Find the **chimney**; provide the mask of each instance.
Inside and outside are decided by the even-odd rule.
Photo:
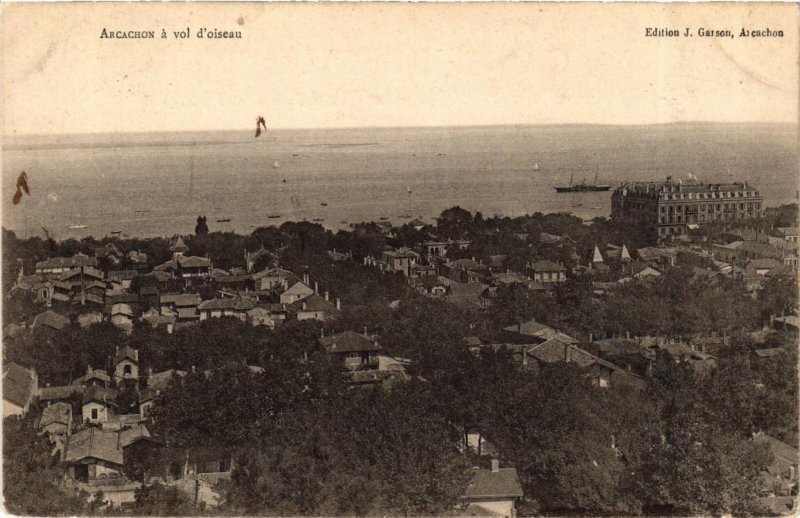
[[[134,358],[137,363],[138,363],[139,359],[138,350],[134,349]]]
[[[302,310],[306,310],[307,309],[307,305],[306,301],[303,301],[302,304]]]
[[[325,336],[324,333],[324,328],[321,328],[320,330],[321,334],[320,336],[321,338]]]
[[[118,356],[119,352],[119,347],[118,344],[115,348],[115,354],[117,354]]]
[[[340,298],[337,298],[336,301],[336,309],[338,310],[342,309],[341,308]]]
[[[147,370],[148,378],[153,376],[153,368],[149,366]]]
[[[91,366],[89,365],[87,365],[87,374],[92,374],[93,371]]]
[[[365,324],[364,329],[364,334],[365,336],[369,336],[368,333],[368,328]]]
[[[329,301],[329,292],[327,291],[325,291],[324,296],[326,301]]]
[[[497,459],[492,459],[491,462],[491,471],[494,473],[498,473],[499,471],[499,460]]]
[[[314,293],[317,294],[318,294],[318,283],[316,280],[314,283]]]

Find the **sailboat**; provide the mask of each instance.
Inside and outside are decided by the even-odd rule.
[[[538,163],[535,163],[533,167],[534,172],[535,171],[539,171],[540,168]]]
[[[278,169],[280,166],[279,162],[275,160],[272,166],[274,169]]]
[[[84,229],[88,227],[87,225],[83,223],[83,219],[82,210],[79,214],[79,223],[75,224],[71,224],[67,225],[67,228],[75,230]]]

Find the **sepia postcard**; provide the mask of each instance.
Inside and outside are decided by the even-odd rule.
[[[3,449],[2,492],[5,514],[25,516],[424,516],[479,517],[566,516],[795,516],[798,507],[798,256],[800,252],[800,11],[795,3],[303,2],[14,2],[0,5]]]

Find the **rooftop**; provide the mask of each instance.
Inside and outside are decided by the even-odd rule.
[[[67,445],[67,449],[65,457],[65,462],[78,462],[87,458],[93,458],[119,465],[123,465],[123,455],[122,450],[118,448],[118,438],[117,433],[105,431],[93,427],[89,427],[69,437]]]
[[[373,338],[366,335],[350,331],[346,331],[338,334],[319,338],[319,342],[328,352],[335,353],[351,352],[372,351],[380,351],[381,348]]]
[[[3,367],[3,399],[23,408],[29,400],[32,394],[36,390],[35,379],[35,373],[13,362],[4,362]]]
[[[475,469],[472,482],[467,486],[465,496],[469,499],[498,498],[519,498],[523,496],[523,491],[515,468],[498,468],[497,471],[486,469]]]

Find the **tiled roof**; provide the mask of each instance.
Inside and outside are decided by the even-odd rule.
[[[31,397],[37,388],[34,383],[34,374],[27,369],[13,362],[4,362],[3,367],[3,399],[23,408],[29,401]]]
[[[131,317],[133,316],[133,310],[128,304],[120,303],[113,304],[110,312],[112,316],[115,315],[119,315],[119,314]]]
[[[138,364],[138,351],[132,348],[127,345],[125,345],[117,352],[114,359],[113,364],[115,366],[123,360],[128,359]]]
[[[292,304],[292,309],[297,311],[320,312],[337,312],[335,304],[334,304],[320,296],[316,295],[311,295]]]
[[[309,295],[315,292],[309,287],[301,282],[297,282],[283,292],[283,295]]]
[[[244,274],[226,275],[215,275],[214,280],[216,283],[223,284],[241,283],[249,281],[253,279],[252,274],[248,274]]]
[[[69,437],[67,447],[67,452],[65,458],[65,462],[78,462],[84,459],[93,458],[119,465],[123,465],[123,455],[122,451],[118,446],[118,438],[117,433],[102,430],[98,428],[89,427]]]
[[[188,294],[168,293],[163,293],[160,297],[160,301],[161,305],[173,304],[179,307],[196,306],[201,302],[200,295],[195,293]]]
[[[612,371],[612,379],[617,382],[622,382],[628,385],[640,387],[644,382],[638,375],[628,372],[616,365],[600,358],[579,348],[574,345],[567,344],[557,339],[551,339],[541,344],[535,345],[527,349],[526,353],[546,363],[551,363],[564,362],[573,363],[582,368],[588,367],[595,364],[601,365]]]
[[[48,406],[43,411],[39,423],[39,427],[42,428],[54,423],[69,424],[70,420],[70,415],[72,412],[72,407],[69,403],[63,402],[57,402]]]
[[[89,277],[101,280],[104,278],[103,272],[95,268],[91,267],[84,267],[82,272],[80,268],[75,268],[60,275],[60,280],[64,281],[75,278],[78,279],[83,275],[83,277],[87,282]]]
[[[567,271],[565,267],[552,261],[546,260],[540,260],[532,263],[532,269],[536,272],[562,272]]]
[[[109,271],[107,274],[107,279],[112,280],[131,280],[138,275],[135,270],[121,270],[119,271]]]
[[[531,335],[544,329],[552,329],[545,325],[535,321],[536,320],[531,320],[526,322],[518,324],[514,324],[503,328],[505,331],[509,331],[525,335]]]
[[[198,306],[197,310],[235,310],[246,311],[252,309],[254,306],[254,302],[248,298],[233,297],[231,298],[219,298],[202,301]]]
[[[768,445],[774,456],[796,466],[800,461],[800,454],[797,449],[785,443],[760,432],[753,436],[753,441],[757,443]]]
[[[447,298],[450,302],[463,309],[482,307],[482,303],[484,298],[484,291],[489,287],[481,283],[451,283]]]
[[[319,343],[329,352],[339,353],[344,352],[377,351],[381,351],[381,347],[371,338],[362,334],[351,331],[346,331],[335,335],[323,337],[319,338]]]
[[[479,271],[482,270],[486,270],[487,266],[478,262],[474,260],[464,258],[466,259],[459,259],[448,262],[446,266],[452,269],[471,270]]]
[[[116,390],[94,385],[86,388],[82,400],[83,405],[93,402],[97,402],[114,405],[118,394]]]
[[[34,328],[45,326],[53,329],[60,330],[64,329],[69,323],[69,319],[66,317],[51,310],[48,310],[37,315],[34,319],[32,326]]]
[[[487,469],[476,469],[471,483],[467,486],[465,496],[469,499],[500,498],[518,498],[523,496],[523,491],[515,468],[499,468],[497,472]]]
[[[119,448],[124,448],[143,438],[150,438],[151,435],[145,424],[139,422],[139,424],[131,428],[124,429],[119,431],[118,440],[119,438]]]
[[[211,266],[211,262],[209,258],[194,256],[187,256],[185,257],[179,257],[178,261],[181,267],[186,268],[192,268],[209,267]]]
[[[40,387],[38,390],[38,397],[39,401],[46,401],[63,399],[67,399],[75,395],[82,395],[85,389],[82,385],[72,384],[74,385],[46,387]]]
[[[42,269],[73,268],[83,266],[97,266],[97,258],[78,254],[72,257],[56,257],[41,261],[36,263],[35,267],[37,270]]]
[[[191,319],[200,318],[196,307],[181,307],[177,309],[177,318],[182,319]]]

